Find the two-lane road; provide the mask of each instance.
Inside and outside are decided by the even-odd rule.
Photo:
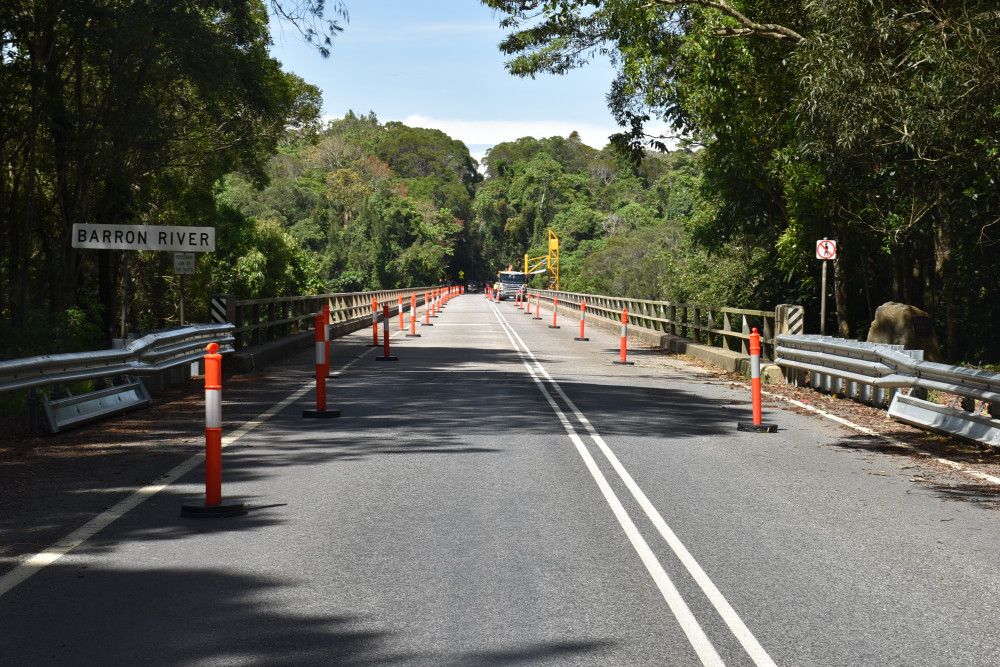
[[[275,386],[287,385],[288,399],[226,447],[224,496],[243,499],[251,509],[245,517],[214,520],[181,519],[178,508],[202,491],[200,466],[120,514],[61,558],[38,559],[30,577],[0,579],[0,655],[4,664],[602,665],[994,665],[998,658],[997,513],[940,498],[908,481],[914,471],[875,451],[858,454],[827,445],[851,440],[843,426],[776,408],[765,416],[781,428],[771,435],[738,432],[735,423],[749,419],[748,395],[657,352],[630,352],[635,367],[616,366],[617,337],[588,328],[589,342],[574,342],[576,321],[567,318],[556,331],[514,307],[470,295],[452,300],[419,338],[392,337],[394,362],[377,362],[365,330],[333,343],[334,366],[343,370],[328,386],[329,404],[343,414],[336,420],[303,420],[301,410],[311,404],[311,351],[267,371]],[[226,423],[229,439],[243,424]]]

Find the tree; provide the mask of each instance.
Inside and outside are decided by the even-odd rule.
[[[121,269],[117,253],[91,250],[84,256],[71,246],[71,226],[77,222],[184,224],[214,216],[213,187],[222,174],[239,169],[257,179],[288,124],[306,124],[318,114],[318,90],[281,71],[278,62],[268,57],[267,13],[258,0],[132,3],[95,2],[64,5],[23,0],[3,5],[0,39],[0,112],[6,120],[0,133],[0,209],[4,210],[0,246],[7,260],[0,289],[2,316],[16,326],[29,318],[29,307],[60,311],[80,302],[97,300],[103,307],[107,334]]]

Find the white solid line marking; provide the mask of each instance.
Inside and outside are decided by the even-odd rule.
[[[512,331],[508,334],[517,338],[526,355],[530,357],[538,369],[545,377],[585,429],[642,508],[649,519],[701,588],[734,635],[757,665],[764,667],[774,667],[775,663],[701,567],[665,521],[661,515],[590,422],[564,392],[559,384],[547,371],[537,359],[517,333]]]
[[[33,575],[84,543],[105,528],[153,496],[202,463],[204,456],[202,452],[189,458],[159,478],[157,482],[145,486],[92,519],[50,547],[28,558],[0,577],[0,597]],[[257,428],[289,405],[298,400],[315,386],[315,381],[297,390],[255,418],[244,423],[222,439],[222,448],[227,447]]]
[[[545,385],[528,362],[525,352],[534,359],[522,340],[523,352],[512,336],[520,339],[494,307],[494,311],[512,345],[522,359],[524,366],[566,431],[638,555],[647,569],[703,665],[724,665],[723,661],[661,564],[639,531],[565,414],[552,398]]]
[[[905,449],[926,457],[938,463],[945,465],[970,476],[983,480],[995,485],[1000,485],[1000,478],[984,473],[970,469],[957,462],[935,456],[917,447],[904,442],[891,436],[879,433],[866,427],[862,426],[813,406],[772,392],[762,391],[763,395],[781,400],[819,415],[848,427],[859,432],[882,440],[900,448]]]

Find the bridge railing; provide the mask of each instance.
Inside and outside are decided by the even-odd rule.
[[[529,294],[537,295],[550,305],[557,298],[560,306],[578,309],[585,299],[588,322],[593,317],[616,323],[621,321],[622,310],[627,308],[629,325],[718,347],[722,349],[748,355],[750,332],[756,327],[761,337],[764,359],[773,358],[776,311],[769,311],[712,306],[701,304],[678,303],[548,290],[528,289]]]
[[[338,293],[253,299],[237,299],[231,295],[219,294],[212,297],[212,314],[215,321],[233,323],[236,349],[277,340],[293,334],[311,330],[315,314],[321,312],[324,305],[330,306],[331,326],[347,325],[372,318],[371,305],[373,296],[380,306],[387,301],[392,314],[398,314],[398,300],[401,295],[404,301],[404,311],[409,305],[411,296],[416,295],[418,305],[423,305],[425,293],[437,287],[420,287],[403,289],[350,293]]]

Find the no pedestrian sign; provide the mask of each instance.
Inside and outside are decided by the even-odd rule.
[[[816,242],[816,258],[823,260],[831,260],[836,258],[837,250],[837,243],[835,240],[823,239]]]

